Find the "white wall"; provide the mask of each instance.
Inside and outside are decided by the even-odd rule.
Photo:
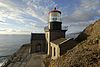
[[[51,43],[52,50],[52,54],[51,58],[55,60],[56,59],[59,57],[60,57],[60,50],[59,46],[53,43]],[[55,49],[55,57],[54,54],[54,47]]]

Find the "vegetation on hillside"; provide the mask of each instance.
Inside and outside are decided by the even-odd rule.
[[[86,28],[81,34],[80,32],[80,35],[74,40],[78,41],[77,45],[72,49],[68,50],[66,53],[56,60],[51,60],[49,64],[49,67],[100,67],[100,20],[97,21],[93,24],[92,24],[87,27]]]

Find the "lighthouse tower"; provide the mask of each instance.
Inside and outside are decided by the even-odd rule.
[[[64,30],[62,30],[62,23],[61,16],[61,12],[55,8],[53,10],[49,12],[48,23],[48,27],[47,25],[44,29],[45,31],[45,35],[48,47],[48,52],[47,50],[48,56],[49,54],[51,57],[52,52],[51,54],[52,50],[51,52],[51,46],[50,42],[52,42],[54,40],[61,38],[65,38],[65,35],[66,29]]]

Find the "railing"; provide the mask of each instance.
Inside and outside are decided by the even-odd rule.
[[[68,30],[68,26],[63,26],[61,30]],[[49,29],[48,26],[44,27],[45,32],[46,31],[50,30]]]
[[[49,29],[48,26],[44,27],[45,32],[46,31],[50,30]]]
[[[62,30],[68,30],[68,26],[64,26],[63,25]]]

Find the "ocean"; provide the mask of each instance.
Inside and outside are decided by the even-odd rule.
[[[3,61],[3,60],[6,58],[1,56],[4,56],[11,55],[12,54],[18,50],[23,44],[30,43],[30,37],[32,36],[28,35],[1,35],[0,33],[0,64],[1,62],[0,66],[1,65]]]

